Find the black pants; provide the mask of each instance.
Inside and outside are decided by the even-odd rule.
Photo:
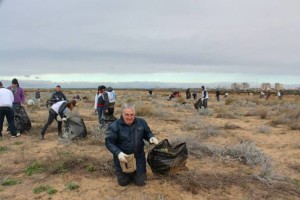
[[[13,108],[14,115],[18,114],[21,106],[21,103],[13,103],[12,110]],[[8,125],[7,130],[8,131],[12,132],[11,129],[10,125]]]
[[[51,110],[50,108],[49,113],[48,119],[46,123],[43,127],[41,131],[41,135],[43,138],[47,129],[52,123],[55,119],[57,122],[58,124],[57,129],[58,127],[58,134],[60,135],[62,132],[62,122],[58,121],[57,120],[57,118],[58,114],[52,109]]]
[[[2,138],[2,134],[4,119],[4,117],[6,117],[9,127],[9,129],[11,133],[12,136],[16,136],[16,131],[17,133],[14,120],[14,110],[12,108],[8,107],[0,107],[0,135]]]
[[[207,107],[208,99],[203,99],[203,106],[206,110]]]
[[[118,184],[121,186],[127,186],[130,182],[134,181],[137,186],[142,186],[146,185],[146,182],[147,178],[146,174],[137,174],[136,172],[132,173],[128,173],[118,172],[117,173]]]

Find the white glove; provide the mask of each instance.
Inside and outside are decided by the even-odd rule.
[[[62,117],[62,121],[67,121],[67,118],[64,117],[63,119]]]
[[[57,121],[60,122],[63,120],[61,118],[59,114],[57,117]]]
[[[118,158],[120,162],[128,163],[127,162],[126,156],[127,158],[128,156],[129,155],[122,153],[124,152],[120,152],[118,155]]]
[[[151,144],[154,144],[156,145],[160,142],[156,139],[158,138],[152,137],[151,137],[149,141]]]

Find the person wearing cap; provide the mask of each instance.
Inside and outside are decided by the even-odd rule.
[[[13,138],[19,136],[17,133],[14,120],[14,110],[12,109],[14,100],[14,96],[11,90],[4,88],[2,82],[0,82],[0,139],[2,138],[2,134],[4,118],[5,116],[7,120],[10,128],[11,136]]]
[[[46,123],[43,127],[40,133],[40,139],[43,140],[44,140],[44,136],[47,129],[52,123],[55,119],[56,120],[58,124],[57,129],[58,127],[58,136],[62,136],[62,121],[66,121],[66,117],[64,113],[65,113],[67,108],[72,111],[76,104],[76,100],[72,100],[72,101],[68,103],[67,101],[61,101],[57,102],[51,106],[51,110],[50,108],[49,113],[48,119]]]
[[[14,101],[12,107],[14,111],[15,114],[19,112],[21,105],[25,103],[25,96],[23,88],[20,87],[17,79],[15,78],[13,79],[12,80],[12,84],[7,89],[11,90],[14,96]],[[9,125],[6,132],[9,133],[11,132],[10,127]]]
[[[57,85],[54,92],[52,93],[50,101],[52,105],[53,104],[60,101],[68,101],[66,97],[62,91],[61,86],[59,85]]]
[[[146,121],[141,118],[135,117],[135,109],[133,105],[123,104],[121,110],[121,117],[113,122],[109,127],[108,133],[105,139],[105,145],[108,150],[113,154],[114,164],[116,174],[119,186],[125,186],[134,181],[137,186],[145,186],[147,178],[146,171],[146,159],[144,149],[144,140],[148,141],[149,143],[157,145],[159,141],[155,138]],[[136,163],[136,167],[135,171],[127,173],[127,172],[122,170],[121,163],[128,163],[128,159],[134,155]]]
[[[105,109],[105,100],[103,94],[105,91],[106,87],[104,85],[100,85],[99,87],[98,85],[98,90],[96,95],[95,98],[95,102],[94,106],[95,112],[99,113],[98,114],[98,116],[99,128],[101,125],[101,121],[103,113],[103,112]]]

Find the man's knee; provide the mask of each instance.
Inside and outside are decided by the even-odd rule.
[[[137,175],[137,173],[134,177],[135,184],[138,186],[145,186],[146,184],[147,177],[146,174],[143,174]]]
[[[121,186],[126,186],[131,182],[132,178],[131,179],[130,175],[122,173],[118,173],[117,176],[118,184]]]

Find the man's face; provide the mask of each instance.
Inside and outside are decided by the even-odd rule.
[[[133,122],[135,118],[135,113],[133,109],[129,108],[125,109],[124,109],[122,113],[122,114],[124,121],[127,125],[131,125]]]
[[[56,91],[59,92],[61,91],[61,88],[60,87],[56,87]]]

